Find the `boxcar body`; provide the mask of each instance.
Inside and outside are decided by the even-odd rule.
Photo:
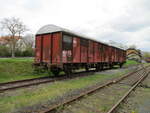
[[[68,30],[54,25],[47,25],[38,30],[36,37],[35,57],[35,61],[34,65],[37,66],[41,66],[45,69],[50,69],[56,76],[60,71],[64,71],[68,74],[72,72],[72,70],[78,69],[80,68],[84,68],[87,70],[90,68],[96,68],[96,70],[101,70],[105,66],[113,67],[115,65],[120,65],[120,68],[126,60],[126,51],[106,44],[81,35]]]

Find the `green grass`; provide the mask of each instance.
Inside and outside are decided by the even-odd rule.
[[[116,72],[118,73],[108,75],[104,74],[97,74],[90,76],[79,78],[74,79],[65,81],[58,81],[52,84],[46,84],[38,86],[32,89],[20,89],[14,92],[10,92],[10,95],[0,96],[0,113],[3,113],[15,111],[16,109],[20,109],[26,106],[31,106],[39,103],[43,103],[47,101],[55,98],[59,96],[63,96],[66,93],[73,90],[84,88],[93,84],[107,80],[111,78],[117,77],[122,75],[125,73],[127,73],[127,71],[124,71],[120,72]]]
[[[138,64],[140,63],[133,60],[127,60],[125,64],[124,65],[124,66],[128,66]]]
[[[33,62],[34,59],[32,58],[0,58],[0,61],[3,62],[13,62],[26,61]]]
[[[0,58],[0,83],[5,82],[18,80],[27,79],[39,77],[43,76],[47,76],[49,74],[45,73],[38,73],[34,72],[34,69],[32,68],[33,58]]]

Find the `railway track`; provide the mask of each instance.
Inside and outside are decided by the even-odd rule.
[[[5,92],[3,91],[13,90],[21,88],[23,88],[27,87],[41,84],[50,83],[57,81],[69,79],[72,79],[78,77],[84,77],[88,75],[92,75],[95,71],[96,70],[91,70],[87,72],[86,71],[78,72],[77,72],[73,74],[71,75],[73,76],[67,77],[64,73],[64,75],[56,77],[43,77],[31,79],[21,80],[9,82],[4,83],[0,83],[0,93]],[[106,68],[105,70],[107,70]]]
[[[78,77],[83,77],[88,75],[92,75],[94,72],[93,70],[88,72],[85,71],[74,73],[72,76],[68,77],[64,74],[64,75],[56,77],[43,77],[32,79],[30,79],[15,81],[3,83],[0,83],[0,93],[5,92],[3,91],[13,90],[26,87],[37,85],[41,84],[50,83],[57,81],[71,79]]]
[[[145,68],[145,72],[134,84],[123,96],[110,110],[106,113],[115,113],[120,104],[123,103],[123,102],[130,94],[144,79],[149,75],[150,71],[147,71]]]
[[[126,93],[125,94],[108,112],[109,113],[114,113],[115,110],[126,97],[127,99],[127,97],[139,84],[143,79],[144,81],[144,77],[145,79],[147,75],[148,77],[149,72],[146,71],[147,68],[149,68],[149,66],[145,66],[147,67],[143,67],[140,69],[130,73],[115,80],[110,81],[104,84],[93,88],[87,91],[83,92],[78,95],[68,99],[65,99],[65,101],[59,103],[51,106],[48,108],[41,111],[40,113],[48,113],[58,111],[56,110],[60,107],[68,104],[78,100],[79,99],[80,99],[86,95],[92,94],[93,93],[101,89],[111,85],[116,84],[123,81],[123,80],[125,81],[127,79],[131,80],[133,76],[134,75],[135,75],[137,79],[130,84],[132,86],[128,92]]]

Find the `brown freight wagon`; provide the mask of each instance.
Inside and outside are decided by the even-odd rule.
[[[87,70],[90,68],[96,68],[96,70],[101,70],[105,66],[113,67],[115,65],[120,65],[120,67],[125,63],[126,59],[126,51],[106,44],[92,39],[92,38],[87,37],[63,28],[53,25],[46,25],[39,29],[36,35],[35,59],[35,61],[34,65],[37,66],[43,67],[45,69],[49,69],[56,75],[58,75],[60,71],[63,71],[69,74],[74,70],[77,69],[84,68]]]

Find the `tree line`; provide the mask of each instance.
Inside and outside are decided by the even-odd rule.
[[[13,17],[9,18],[5,18],[0,21],[0,30],[6,35],[0,36],[0,57],[26,57],[26,56],[30,57],[34,56],[34,45],[35,39],[34,35],[30,33],[31,34],[24,34],[29,30],[25,24],[24,26],[24,23],[18,18]]]

